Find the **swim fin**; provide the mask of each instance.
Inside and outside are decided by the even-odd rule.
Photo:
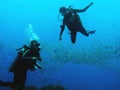
[[[91,31],[88,32],[91,34],[93,34],[97,31],[95,30]]]

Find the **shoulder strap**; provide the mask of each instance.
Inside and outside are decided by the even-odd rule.
[[[23,56],[27,54],[30,50],[25,50],[25,52],[21,55]]]

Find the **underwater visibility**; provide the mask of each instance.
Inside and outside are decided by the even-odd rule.
[[[119,24],[120,18],[119,6],[120,2],[111,0],[107,1],[102,0],[98,1],[94,0],[51,0],[53,1],[47,0],[42,1],[38,0],[1,0],[0,3],[0,57],[0,90],[120,90],[120,34],[119,32],[120,28]]]

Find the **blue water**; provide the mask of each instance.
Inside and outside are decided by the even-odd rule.
[[[13,74],[8,71],[8,69],[15,57],[17,52],[16,53],[15,49],[20,47],[24,44],[28,45],[30,41],[30,37],[25,29],[28,27],[28,23],[32,25],[34,33],[39,37],[39,41],[42,48],[40,53],[42,60],[41,64],[43,65],[43,70],[29,71],[28,72],[26,83],[26,87],[30,86],[38,88],[38,90],[42,87],[46,85],[54,85],[59,84],[63,86],[67,90],[120,90],[120,34],[119,32],[120,28],[119,24],[120,18],[119,19],[120,14],[119,10],[120,6],[119,7],[120,2],[113,0],[105,0],[107,1],[102,0],[96,1],[97,0],[92,0],[94,2],[93,6],[89,8],[86,12],[79,14],[83,23],[84,27],[89,30],[96,30],[95,34],[88,37],[83,36],[80,32],[77,35],[77,39],[75,44],[71,43],[67,28],[63,34],[62,41],[59,41],[59,36],[61,21],[58,21],[58,16],[59,12],[58,11],[61,6],[66,6],[67,8],[70,4],[74,8],[78,8],[82,9],[91,2],[91,0],[51,0],[0,0],[0,70],[0,80],[7,81],[13,81]],[[0,90],[10,90],[10,88],[0,87]],[[63,16],[60,16],[59,19],[61,20]]]

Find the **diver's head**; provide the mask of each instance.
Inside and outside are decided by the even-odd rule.
[[[63,16],[67,14],[68,12],[67,8],[63,7],[60,7],[59,12],[62,14],[60,15],[64,15]]]
[[[33,49],[40,50],[40,42],[39,44],[36,40],[32,40],[30,44],[30,48]]]

